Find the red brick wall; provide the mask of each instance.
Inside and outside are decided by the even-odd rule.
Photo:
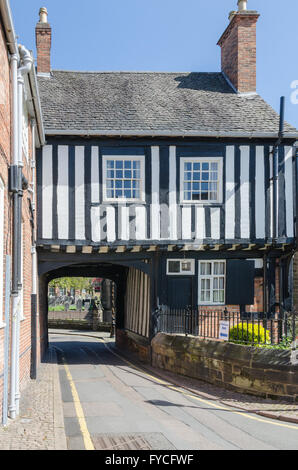
[[[36,27],[36,36],[37,58],[37,73],[50,73],[51,69],[50,50],[51,52],[51,26],[47,23],[38,23]]]
[[[8,192],[8,171],[9,167],[12,163],[12,120],[11,113],[12,105],[10,68],[5,38],[0,24],[0,136],[0,176],[4,183],[5,189],[4,232],[5,236],[3,273],[5,273],[5,255],[12,255],[13,213],[12,197]],[[23,278],[24,318],[21,322],[20,331],[20,389],[22,390],[28,382],[30,376],[31,356],[31,304],[32,282],[32,257],[31,253],[32,239],[31,216],[28,198],[32,198],[31,192],[24,191],[22,212],[23,224]],[[2,419],[3,389],[4,355],[4,337],[5,329],[0,327],[0,426]],[[32,143],[32,129],[29,117],[29,129],[28,133],[29,141],[29,145],[28,160],[23,154],[23,162],[24,166],[23,171],[25,177],[30,184],[32,183],[32,174],[31,161],[33,152]],[[4,311],[5,293],[3,288],[3,313]],[[4,289],[5,287],[5,276],[4,278]],[[39,352],[39,360],[41,355]]]
[[[0,177],[4,184],[5,189],[4,202],[4,241],[3,292],[3,319],[4,317],[4,310],[5,298],[4,294],[5,286],[5,254],[11,254],[11,222],[8,216],[10,207],[11,207],[7,189],[8,181],[8,168],[10,164],[11,144],[10,130],[11,126],[10,97],[10,71],[5,38],[2,29],[0,28],[0,107]],[[4,359],[4,328],[0,328],[0,417],[2,417],[2,405],[3,383]]]
[[[256,24],[259,14],[241,14],[237,13],[234,17],[218,43],[221,47],[221,58],[222,70],[232,83],[235,88],[240,92],[256,92]]]

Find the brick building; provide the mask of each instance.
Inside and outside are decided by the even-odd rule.
[[[23,46],[17,44],[8,0],[0,0],[0,407],[1,421],[5,424],[8,416],[14,418],[18,413],[20,394],[30,376],[34,376],[41,355],[43,331],[38,324],[36,301],[37,295],[37,279],[35,245],[36,222],[35,209],[35,149],[44,143],[44,136],[36,77],[32,54]]]

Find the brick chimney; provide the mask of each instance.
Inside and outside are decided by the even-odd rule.
[[[238,0],[238,11],[232,11],[229,16],[230,23],[218,42],[218,44],[221,48],[221,69],[236,91],[240,93],[256,93],[256,24],[260,15],[254,10],[247,10],[247,0]]]
[[[41,7],[39,13],[40,19],[36,26],[36,36],[37,58],[37,74],[50,74],[51,70],[51,55],[50,57],[51,49],[51,40],[52,32],[50,24],[48,22],[48,13],[46,7]]]

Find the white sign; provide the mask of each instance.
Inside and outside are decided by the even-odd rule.
[[[219,338],[219,339],[228,341],[229,339],[229,321],[220,321]]]

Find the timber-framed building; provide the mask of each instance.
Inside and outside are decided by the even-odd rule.
[[[222,52],[221,73],[78,72],[52,70],[50,65],[51,31],[44,8],[36,28],[39,88],[47,143],[38,154],[37,165],[38,195],[38,237],[37,244],[42,295],[49,280],[57,276],[78,274],[112,279],[116,283],[118,295],[116,322],[119,340],[126,331],[140,338],[151,339],[153,332],[152,315],[156,308],[163,305],[175,307],[198,306],[203,309],[232,310],[274,314],[290,307],[289,268],[296,245],[297,165],[293,146],[298,136],[298,131],[286,122],[280,134],[280,117],[256,92],[256,25],[259,15],[242,1],[237,12],[231,12],[228,26],[218,42]]]

